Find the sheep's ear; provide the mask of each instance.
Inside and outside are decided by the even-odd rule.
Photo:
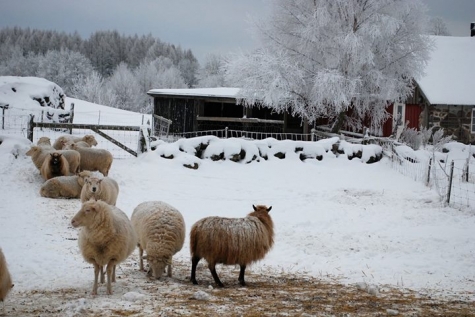
[[[12,284],[11,287],[12,288],[16,285],[14,284]]]
[[[270,212],[272,208],[272,206],[271,206],[267,208],[267,212]]]
[[[255,212],[256,211],[257,211],[256,207],[254,206],[256,205],[252,205]]]

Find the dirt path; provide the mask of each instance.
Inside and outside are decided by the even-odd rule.
[[[91,271],[91,280],[76,288],[26,291],[13,291],[7,299],[5,308],[6,316],[190,316],[392,316],[475,316],[475,303],[468,300],[469,294],[450,299],[433,298],[413,292],[389,288],[380,288],[377,294],[372,291],[368,292],[356,286],[347,286],[319,279],[279,272],[274,275],[249,272],[246,277],[248,287],[242,287],[237,283],[238,267],[218,267],[218,273],[226,287],[221,289],[215,288],[210,273],[204,264],[199,265],[196,278],[201,284],[196,286],[189,283],[189,263],[175,263],[173,278],[165,277],[158,281],[148,279],[144,273],[138,271],[136,261],[129,260],[118,269],[118,280],[113,286],[114,295],[106,296],[103,284],[99,288],[99,295],[94,297],[90,295],[93,275],[92,268],[83,268]]]

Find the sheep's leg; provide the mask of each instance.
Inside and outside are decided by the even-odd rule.
[[[214,279],[216,284],[220,287],[224,287],[224,286],[221,282],[218,276],[215,268],[215,264],[213,263],[209,263],[208,267]]]
[[[172,277],[172,265],[170,264],[168,264],[167,269],[167,273],[168,277]]]
[[[196,256],[193,256],[192,259],[192,264],[191,277],[190,279],[194,285],[198,284],[198,282],[196,280],[196,269],[197,265],[201,258]]]
[[[102,284],[105,283],[105,279],[104,270],[103,266],[100,266],[100,281]]]
[[[113,268],[112,278],[112,282],[116,282],[116,265],[114,265]]]
[[[114,270],[115,266],[115,261],[110,261],[107,266],[106,270],[107,276],[107,293],[108,295],[112,295],[112,287],[111,283]]]
[[[240,270],[239,279],[238,279],[240,283],[242,286],[246,286],[246,284],[244,278],[245,273],[246,265],[240,265]]]
[[[143,260],[143,249],[139,244],[139,257],[140,261],[139,266],[140,264],[140,270],[143,271],[144,271]]]
[[[91,294],[93,295],[97,295],[98,281],[99,274],[100,268],[102,271],[102,266],[97,265],[99,264],[94,263],[94,282],[92,292]]]

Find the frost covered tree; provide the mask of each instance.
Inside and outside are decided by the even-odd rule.
[[[105,89],[109,91],[114,97],[115,104],[106,104],[109,106],[132,111],[140,111],[141,104],[140,103],[140,97],[141,93],[140,87],[133,73],[125,63],[120,63],[116,68],[112,75],[105,84]]]
[[[431,41],[424,33],[427,19],[425,7],[420,0],[277,0],[273,2],[273,11],[269,19],[261,23],[254,22],[262,48],[247,54],[241,53],[230,59],[225,65],[227,78],[230,83],[241,88],[240,101],[247,105],[258,102],[279,112],[290,110],[293,115],[297,115],[311,123],[321,117],[328,117],[333,124],[333,131],[337,132],[346,124],[349,129],[362,130],[364,117],[371,117],[373,124],[381,122],[389,116],[385,109],[389,103],[403,100],[413,92],[413,79],[421,75],[431,47]]]
[[[108,98],[104,98],[104,81],[100,74],[97,71],[93,71],[89,74],[77,77],[74,81],[73,89],[72,87],[71,92],[71,97],[87,101],[98,104],[106,104],[109,100]]]
[[[223,69],[224,63],[224,57],[220,55],[213,54],[206,55],[203,67],[200,69],[198,77],[199,81],[199,87],[209,88],[216,87],[225,87],[226,85],[225,74]]]
[[[61,87],[68,96],[71,93],[76,79],[80,77],[85,76],[93,71],[93,68],[90,61],[85,56],[78,52],[74,52],[67,49],[61,49],[60,51],[54,50],[49,51],[43,56],[39,58],[39,64],[36,76],[45,78],[55,83]]]
[[[446,24],[442,18],[440,17],[431,17],[429,23],[428,35],[446,36],[450,36],[451,35]]]

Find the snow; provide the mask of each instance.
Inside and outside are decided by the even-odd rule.
[[[236,98],[238,94],[240,89],[239,88],[221,87],[216,88],[203,88],[181,89],[153,89],[148,92],[148,94],[153,95],[166,95],[187,96],[210,97],[235,98]]]
[[[427,65],[425,69],[425,75],[417,81],[419,85],[431,104],[470,105],[475,105],[475,92],[473,82],[473,74],[475,74],[475,65],[473,62],[473,52],[475,52],[475,43],[474,38],[468,37],[438,36],[431,36],[435,43],[435,47],[431,54]]]
[[[118,182],[120,189],[117,206],[129,216],[138,204],[151,200],[161,200],[177,208],[184,216],[188,234],[193,223],[206,216],[243,217],[257,204],[272,206],[271,215],[275,225],[275,245],[263,260],[250,266],[247,270],[257,272],[271,272],[277,277],[280,271],[311,275],[323,279],[337,279],[343,283],[359,285],[372,293],[384,285],[425,291],[431,294],[468,294],[474,300],[475,274],[473,241],[475,237],[475,213],[442,206],[436,191],[394,171],[385,160],[366,165],[363,158],[348,160],[347,155],[356,152],[352,144],[342,144],[345,155],[336,155],[328,151],[338,138],[312,142],[279,141],[272,139],[253,141],[238,139],[221,140],[211,136],[168,143],[159,141],[154,144],[156,150],[131,158],[114,160],[109,176]],[[30,290],[84,289],[87,294],[92,286],[93,268],[81,258],[76,240],[78,232],[69,223],[80,207],[79,200],[52,199],[40,197],[39,189],[43,181],[30,159],[24,155],[31,142],[23,138],[0,134],[0,245],[6,257],[15,285],[11,298],[18,292]],[[210,143],[203,156],[208,157],[225,152],[226,156],[243,148],[249,156],[267,151],[267,159],[252,160],[248,157],[238,163],[227,160],[212,161],[194,156],[195,146],[201,143]],[[121,110],[103,107],[78,100],[67,99],[76,103],[77,121],[98,120],[87,116],[88,110],[100,108],[123,119],[124,124],[136,125],[142,114],[123,116]],[[139,289],[123,289],[126,279],[120,279],[112,288],[118,299],[104,297],[103,302],[95,300],[95,304],[111,305],[112,301],[140,302],[144,297]],[[91,304],[90,294],[63,305],[64,314],[73,316],[88,309]],[[191,265],[188,235],[184,247],[173,259]],[[312,158],[302,161],[294,151],[298,147],[311,156],[323,155],[322,161]],[[377,146],[355,146],[368,155],[378,153]],[[462,155],[467,146],[453,146],[447,155]],[[278,150],[289,154],[283,160],[273,156]],[[133,268],[119,266],[117,274],[122,275]],[[199,164],[197,170],[182,166],[190,162]],[[199,282],[209,272],[202,271],[197,278]],[[131,257],[137,262],[137,249]],[[99,297],[103,296],[104,288],[100,286]],[[195,298],[206,299],[202,293]],[[173,155],[173,160],[163,157]],[[411,152],[402,148],[403,153]]]
[[[0,76],[0,104],[9,105],[9,111],[17,112],[25,110],[32,112],[46,109],[50,112],[57,112],[62,113],[65,112],[57,109],[64,107],[64,94],[62,89],[57,84],[42,78],[34,77]],[[45,107],[42,107],[39,102],[33,99],[38,99],[43,101]]]

